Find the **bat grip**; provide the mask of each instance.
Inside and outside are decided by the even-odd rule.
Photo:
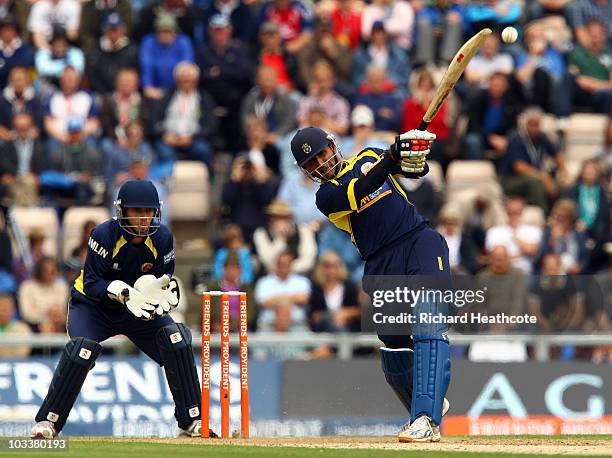
[[[424,131],[427,129],[430,123],[422,119],[418,127],[417,126],[417,130]]]

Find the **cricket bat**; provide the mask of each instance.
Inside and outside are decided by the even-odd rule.
[[[428,126],[437,113],[466,68],[469,62],[481,47],[485,40],[492,32],[490,28],[485,28],[477,33],[465,43],[458,51],[449,65],[430,103],[426,112],[417,129],[420,130],[426,130]]]

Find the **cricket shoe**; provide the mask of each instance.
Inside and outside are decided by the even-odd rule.
[[[180,429],[179,437],[201,437],[201,420],[194,420],[188,428],[184,429]],[[218,438],[219,436],[211,429],[209,429],[209,438]]]
[[[430,442],[434,441],[434,435],[433,424],[428,416],[422,415],[407,427],[404,427],[398,435],[399,442]]]
[[[436,442],[440,441],[441,437],[440,427],[429,421],[432,433],[430,440],[418,440],[410,439],[410,429],[411,425],[409,420],[403,427],[398,434],[399,442]],[[447,398],[444,398],[443,402],[442,411],[442,417],[446,415],[450,407],[450,404]],[[421,418],[421,417],[415,421],[415,423]]]
[[[32,429],[31,434],[31,438],[50,439],[55,438],[58,434],[52,422],[47,421],[38,422]]]

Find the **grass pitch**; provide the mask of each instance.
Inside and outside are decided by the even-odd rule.
[[[27,456],[62,456],[90,458],[95,457],[150,458],[162,456],[178,456],[182,458],[209,456],[224,458],[237,457],[274,458],[279,457],[362,458],[371,457],[392,458],[396,457],[427,458],[441,457],[464,458],[517,458],[550,456],[581,457],[612,456],[612,436],[497,436],[493,437],[445,437],[439,444],[401,444],[393,437],[339,437],[263,439],[265,438],[218,440],[182,439],[142,439],[86,438],[70,437],[69,452],[59,453],[40,453],[28,451]],[[15,452],[6,452],[0,456],[15,456]]]

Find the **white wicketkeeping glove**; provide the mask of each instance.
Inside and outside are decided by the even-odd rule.
[[[134,287],[145,296],[154,300],[159,304],[155,310],[156,314],[161,316],[167,313],[173,308],[178,306],[180,296],[177,281],[166,275],[157,278],[152,275],[144,275],[136,280]]]
[[[131,313],[137,318],[145,320],[151,319],[153,313],[160,304],[157,300],[147,297],[137,290],[121,280],[114,280],[108,285],[107,289],[108,297],[125,305],[130,313]]]
[[[424,171],[426,163],[427,156],[430,152],[432,142],[436,139],[436,135],[430,132],[413,129],[400,135],[396,142],[399,142],[399,148],[401,159],[400,164],[401,170],[407,173],[420,173]]]

